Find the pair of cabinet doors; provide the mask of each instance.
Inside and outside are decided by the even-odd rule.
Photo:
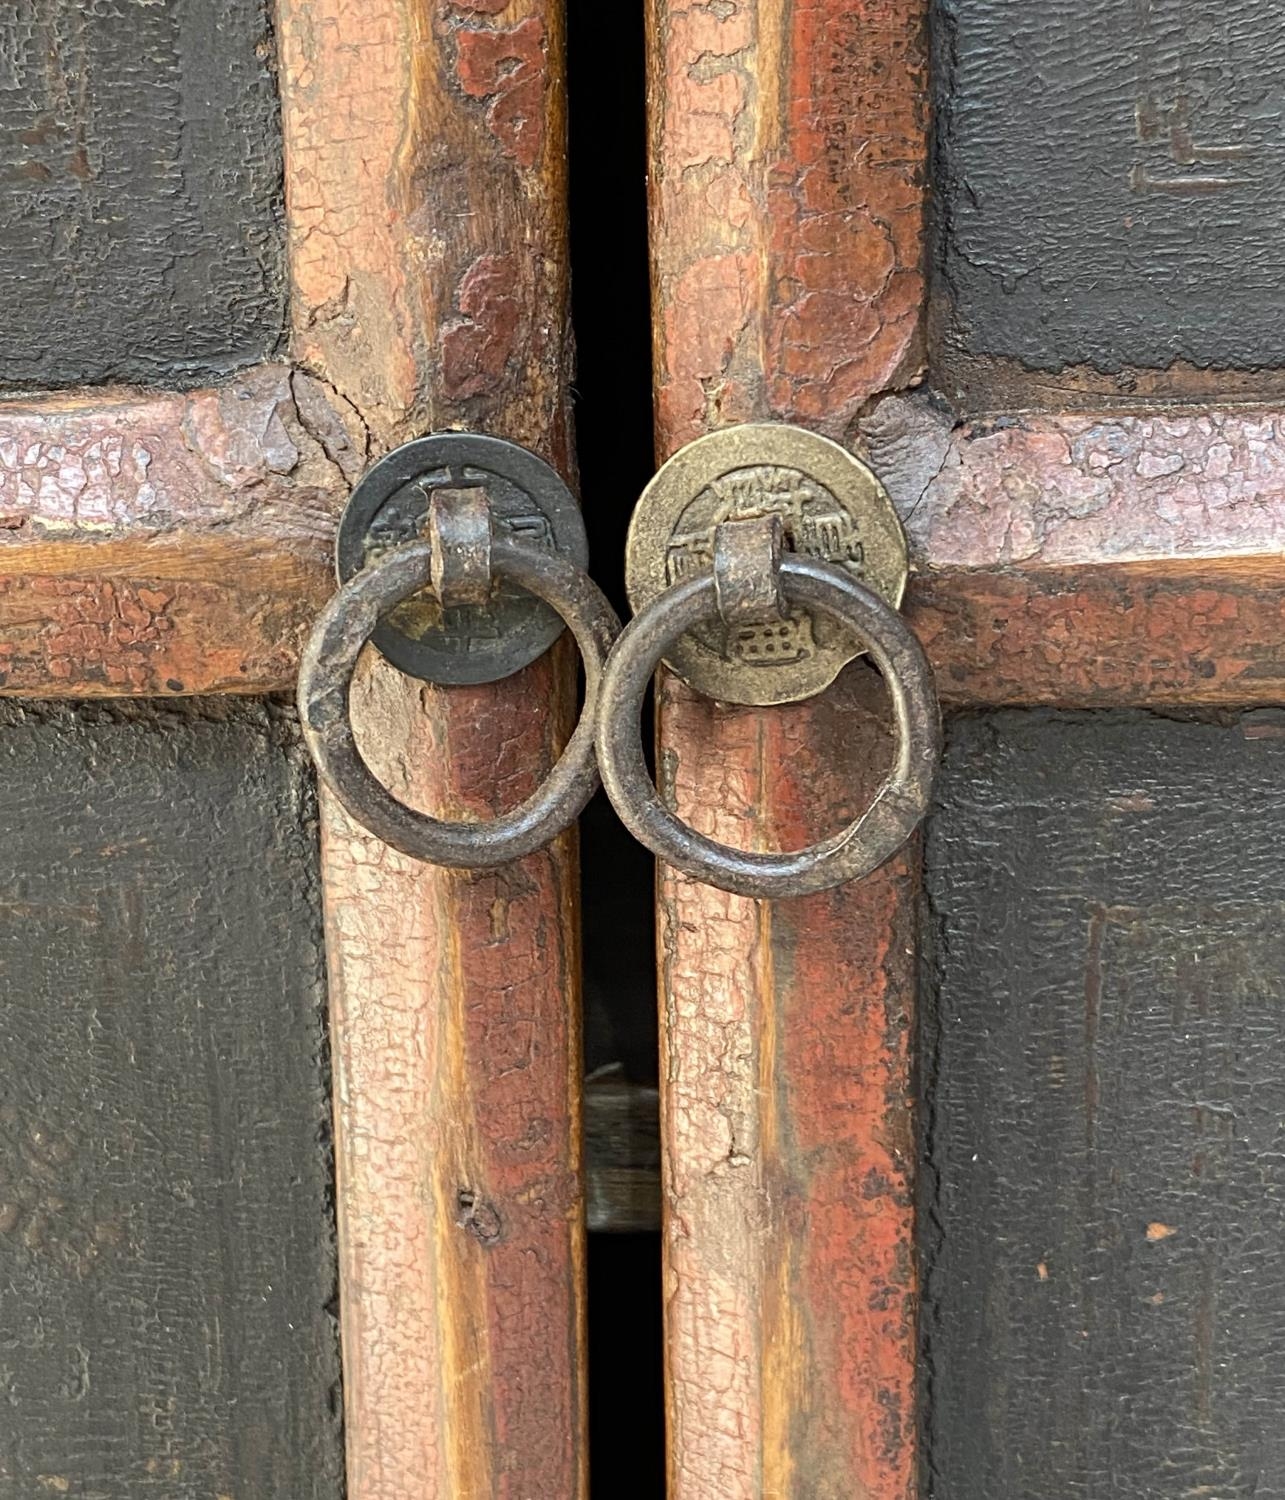
[[[0,18],[0,682],[0,977],[0,1497],[100,1500],[575,1500],[668,1493],[676,1500],[1237,1500],[1285,1495],[1285,1062],[1285,285],[1285,17],[1266,0],[610,0],[131,0],[15,0]],[[330,592],[334,522],[364,466],[403,439],[454,426],[521,441],[582,482],[596,575],[614,588],[628,509],[655,461],[714,427],[774,418],[816,429],[867,457],[896,500],[912,542],[907,614],[932,659],[948,725],[935,809],[915,846],[863,884],[769,906],[659,873],[592,812],[584,845],[590,1067],[616,1097],[658,1101],[660,1162],[584,1157],[580,881],[574,837],[486,875],[437,871],[384,849],[316,791],[289,702],[300,642]],[[889,747],[879,678],[860,661],[809,703],[769,710],[720,708],[661,674],[657,755],[670,799],[707,832],[790,847],[831,831],[869,799]],[[534,789],[574,712],[575,667],[564,649],[487,688],[429,689],[369,660],[353,703],[366,754],[392,788],[417,805],[485,817]]]

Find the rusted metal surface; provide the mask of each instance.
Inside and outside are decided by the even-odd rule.
[[[895,610],[840,569],[809,558],[776,556],[775,585],[787,600],[831,616],[868,649],[885,682],[896,723],[897,745],[892,767],[869,801],[843,826],[800,848],[777,853],[733,846],[702,834],[675,812],[651,780],[638,730],[643,698],[664,655],[681,634],[720,608],[719,580],[722,533],[744,526],[771,536],[767,521],[746,521],[720,526],[713,570],[674,585],[634,618],[622,635],[605,671],[597,730],[598,760],[605,786],[626,828],[668,865],[728,892],[775,899],[814,893],[869,876],[902,848],[927,813],[941,740],[940,718],[929,665],[918,641]],[[751,617],[762,619],[764,590],[754,590]],[[765,567],[767,548],[757,562]]]
[[[787,607],[780,576],[783,546],[783,532],[779,515],[751,520],[726,521],[715,525],[712,566],[716,613],[728,628],[778,621],[784,617]]]
[[[885,489],[869,466],[840,444],[794,424],[755,421],[712,432],[680,448],[658,470],[644,489],[630,519],[626,548],[626,577],[631,606],[639,612],[672,585],[709,569],[719,526],[766,516],[779,518],[785,543],[797,553],[838,567],[896,607],[904,595],[908,565],[905,533]],[[825,614],[795,606],[783,619],[738,625],[714,615],[681,638],[665,661],[699,691],[722,701],[762,705],[794,702],[823,690],[863,648]]]
[[[910,853],[862,884],[771,907],[663,871],[659,896],[664,1049],[662,1069],[670,1495],[677,1500],[906,1500],[914,1488],[914,1285],[907,1043],[912,997],[910,946],[916,858]],[[730,6],[651,1],[652,213],[659,453],[663,458],[704,431],[746,420],[789,419],[842,439],[871,395],[914,377],[921,363],[923,191],[927,168],[925,6],[918,0],[749,0]],[[817,700],[769,711],[721,708],[665,675],[659,701],[660,757],[679,812],[700,831],[734,845],[795,849],[854,817],[890,754],[870,668],[855,663]]]
[[[328,788],[360,826],[403,853],[437,866],[474,870],[499,868],[539,849],[572,826],[599,785],[593,738],[604,662],[620,625],[598,588],[573,562],[491,534],[483,503],[483,527],[437,526],[434,540],[403,543],[341,587],[318,618],[302,656],[297,698],[305,741]],[[449,820],[428,815],[399,802],[370,770],[355,741],[350,688],[359,657],[378,620],[435,574],[442,551],[451,554],[461,536],[472,560],[470,544],[480,530],[485,539],[485,581],[488,592],[492,578],[514,583],[552,605],[565,618],[581,650],[585,678],[584,703],[578,723],[559,759],[534,792],[518,806],[480,820]],[[436,496],[430,509],[430,529],[441,516]]]
[[[343,583],[394,546],[418,539],[432,528],[432,506],[444,490],[484,490],[494,527],[502,534],[556,551],[586,568],[589,551],[583,518],[565,479],[542,457],[519,444],[482,432],[443,430],[397,445],[363,474],[340,518],[336,547],[337,573]],[[561,635],[565,624],[553,609],[513,585],[502,584],[482,600],[445,606],[427,589],[399,605],[376,629],[371,641],[382,656],[405,674],[441,685],[495,682],[538,660]]]
[[[492,569],[492,517],[485,489],[479,485],[469,488],[441,488],[431,496],[428,513],[428,532],[431,587],[444,610],[463,604],[486,604],[495,581]]]
[[[470,876],[414,863],[365,834],[329,798],[322,832],[337,1085],[336,1128],[350,1497],[354,1500],[511,1500],[585,1495],[578,993],[574,845],[568,837],[502,870]],[[433,429],[463,427],[522,442],[567,471],[568,355],[562,11],[555,0],[455,0],[428,7],[409,0],[279,0],[295,355],[340,390],[363,415],[377,451]],[[353,724],[372,769],[400,800],[442,817],[490,816],[529,797],[558,755],[573,701],[569,653],[558,651],[503,683],[447,689],[407,681],[377,662],[353,684]]]

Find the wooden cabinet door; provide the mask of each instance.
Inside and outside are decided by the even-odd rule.
[[[570,473],[562,13],[557,3],[280,1],[123,0],[103,7],[59,2],[11,6],[0,23],[0,158],[9,208],[0,240],[6,323],[0,342],[0,666],[5,694],[6,960],[0,1103],[1,1388],[0,1494],[557,1498],[584,1493],[577,933],[572,839],[492,875],[445,874],[391,854],[321,796],[320,817],[288,701],[301,640],[330,591],[335,518],[362,467],[402,439],[449,426],[524,442]],[[448,695],[371,663],[354,697],[367,754],[396,793],[429,808],[478,817],[527,794],[546,770],[574,699],[571,658],[558,652],[513,680]],[[333,1078],[334,1250],[325,1094]]]
[[[977,0],[750,0],[695,6],[652,0],[649,13],[656,402],[660,458],[706,430],[746,420],[788,419],[829,435],[866,457],[892,491],[912,541],[908,616],[928,649],[948,716],[945,764],[926,840],[866,882],[800,901],[756,904],[662,871],[659,902],[670,1495],[680,1500],[1146,1497],[1275,1493],[1285,1486],[1270,1354],[1282,1304],[1266,1267],[1277,1215],[1282,817],[1279,703],[1285,690],[1285,488],[1283,479],[1278,16],[1268,6],[992,4]],[[870,795],[889,753],[879,681],[859,662],[820,697],[786,710],[728,709],[661,677],[658,760],[684,816],[725,841],[791,849],[841,827]]]

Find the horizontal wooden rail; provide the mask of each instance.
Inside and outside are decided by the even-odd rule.
[[[943,699],[960,704],[1248,704],[1279,701],[1285,688],[1285,451],[1280,413],[1253,409],[1170,411],[1163,414],[1004,416],[960,424],[925,400],[891,398],[865,424],[869,457],[893,493],[909,530],[916,569],[909,600],[910,615],[934,662]]]
[[[224,386],[179,393],[96,390],[0,402],[0,691],[36,697],[281,691],[292,683],[301,639],[333,586],[331,550],[337,515],[366,457],[365,433],[351,409],[315,378],[282,365],[265,365],[243,372]]]
[[[894,398],[865,423],[864,442],[906,520],[915,564],[907,608],[936,666],[942,696],[955,704],[1265,704],[1285,692],[1285,414],[1252,409],[1127,416],[1009,417],[959,425],[926,402]],[[0,402],[0,693],[33,696],[151,695],[283,691],[292,687],[300,642],[334,584],[329,553],[337,514],[367,455],[364,428],[344,399],[304,372],[267,364],[222,386],[183,393],[89,392]]]

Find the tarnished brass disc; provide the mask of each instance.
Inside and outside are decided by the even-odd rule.
[[[627,543],[627,589],[635,613],[674,583],[711,568],[715,525],[731,520],[780,515],[788,549],[839,566],[895,607],[901,603],[909,570],[905,533],[887,492],[869,468],[840,445],[807,430],[786,424],[758,423],[728,428],[697,439],[670,458],[650,481],[634,512]],[[716,616],[685,634],[666,661],[697,691],[721,701],[751,705],[773,705],[809,698],[831,683],[845,664],[862,654],[862,646],[829,617],[796,607],[780,623],[728,627]]]

